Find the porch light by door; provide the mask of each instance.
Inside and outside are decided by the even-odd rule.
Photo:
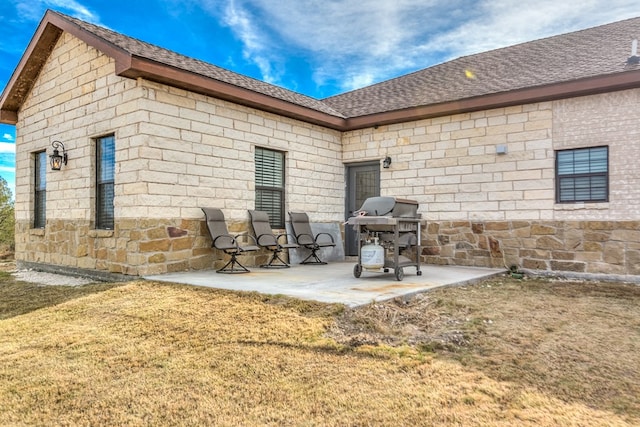
[[[52,144],[53,150],[53,154],[50,155],[50,164],[52,170],[60,170],[62,165],[62,164],[67,165],[68,158],[63,143],[59,141],[53,141]],[[59,151],[60,147],[62,150],[62,156]]]
[[[383,168],[389,168],[391,163],[392,162],[391,157],[387,156],[383,161]]]

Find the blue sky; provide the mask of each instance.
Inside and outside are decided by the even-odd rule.
[[[0,91],[4,89],[45,11],[49,8],[225,68],[317,98],[323,98],[388,79],[462,56],[629,18],[640,15],[637,0],[480,0],[472,2],[465,0],[134,0],[0,0],[0,21],[3,27],[0,42]],[[0,175],[8,181],[13,193],[15,177],[15,130],[13,126],[0,124]]]

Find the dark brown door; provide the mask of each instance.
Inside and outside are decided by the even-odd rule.
[[[379,162],[369,162],[347,165],[346,172],[347,179],[345,209],[345,220],[352,216],[354,211],[358,210],[367,198],[380,195],[380,166]],[[347,256],[357,256],[358,252],[357,241],[357,234],[351,226],[345,225],[345,251]]]

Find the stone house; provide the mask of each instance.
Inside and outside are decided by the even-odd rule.
[[[47,11],[0,99],[0,122],[16,124],[16,259],[21,266],[106,275],[134,276],[215,267],[225,256],[212,249],[200,206],[221,207],[232,231],[248,230],[248,208],[269,210],[274,228],[284,228],[288,211],[306,211],[314,223],[336,226],[343,233],[345,254],[353,254],[353,236],[341,225],[366,197],[381,194],[417,200],[425,224],[421,257],[425,263],[496,267],[516,266],[537,271],[637,278],[640,274],[640,66],[632,47],[640,35],[640,17],[457,59],[381,83],[321,100],[315,99],[199,61],[53,11]],[[53,141],[62,142],[69,161],[58,170],[49,169]],[[248,265],[260,263],[267,255],[259,252]]]

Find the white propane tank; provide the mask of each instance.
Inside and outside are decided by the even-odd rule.
[[[378,240],[379,239],[375,238],[374,243],[368,243],[361,248],[361,260],[363,268],[370,270],[381,269],[384,265],[384,248],[378,244]]]

